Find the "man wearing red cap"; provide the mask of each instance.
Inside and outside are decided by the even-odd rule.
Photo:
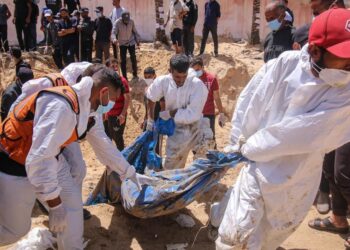
[[[212,227],[219,227],[219,236],[216,242],[217,249],[276,249],[293,233],[303,220],[312,205],[319,186],[324,154],[350,141],[350,11],[343,9],[332,9],[322,14],[315,19],[311,27],[308,46],[304,46],[301,51],[288,51],[267,63],[253,78],[240,95],[233,118],[230,145],[226,147],[227,152],[238,151],[249,160],[241,171],[235,184],[220,204],[214,204],[210,215]]]

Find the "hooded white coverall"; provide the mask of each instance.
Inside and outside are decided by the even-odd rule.
[[[240,151],[250,161],[241,171],[236,183],[233,187],[228,202],[222,201],[223,206],[227,205],[219,230],[219,237],[216,242],[217,249],[262,249],[270,250],[275,249],[283,243],[289,235],[293,233],[303,220],[312,205],[319,186],[322,169],[322,163],[324,154],[350,141],[350,84],[339,88],[332,87],[316,77],[311,72],[310,59],[306,45],[302,51],[292,51],[283,53],[280,57],[265,65],[251,81],[240,96],[233,118],[233,128],[231,132],[231,144],[235,145],[238,141],[239,136],[243,135],[247,140]]]
[[[206,87],[201,80],[190,75],[187,78],[183,86],[178,87],[173,79],[171,74],[170,74],[156,78],[154,82],[147,90],[146,96],[153,102],[157,102],[164,96],[166,106],[166,110],[170,111],[178,109],[174,119],[176,125],[175,132],[173,136],[168,137],[166,147],[166,155],[163,167],[166,169],[176,169],[184,167],[189,153],[199,142],[203,135],[200,129],[203,108],[207,99],[208,91]]]
[[[31,212],[36,198],[43,200],[49,200],[60,196],[67,213],[67,227],[63,233],[58,235],[58,241],[59,249],[83,249],[83,223],[81,185],[77,185],[71,173],[71,164],[66,162],[66,157],[61,154],[57,161],[56,157],[60,151],[60,147],[70,136],[77,124],[79,137],[86,131],[91,108],[89,100],[93,83],[92,77],[85,77],[79,83],[72,86],[78,95],[80,110],[78,117],[73,111],[65,99],[56,96],[53,98],[51,93],[46,93],[40,96],[37,100],[36,110],[34,118],[33,140],[32,145],[26,160],[26,167],[27,177],[14,177],[0,172],[0,246],[10,244],[18,240],[29,231],[31,223]],[[87,139],[92,146],[98,158],[104,165],[108,165],[113,170],[120,174],[122,181],[136,171],[124,158],[104,132],[101,116],[96,116],[96,124],[87,134]],[[83,162],[81,154],[74,157],[81,158],[79,162]]]

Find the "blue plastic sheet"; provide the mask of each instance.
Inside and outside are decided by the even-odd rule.
[[[245,160],[240,154],[226,154],[215,151],[207,153],[207,159],[199,159],[195,161],[188,167],[184,169],[173,170],[157,172],[152,172],[148,175],[159,178],[159,182],[153,186],[143,186],[143,190],[139,191],[134,183],[128,180],[122,184],[121,190],[122,202],[123,206],[127,212],[136,217],[143,218],[152,218],[173,213],[182,209],[191,203],[218,183],[225,174],[229,168],[233,168],[240,162]]]
[[[92,205],[105,202],[107,201],[113,203],[121,202],[126,211],[132,215],[141,218],[151,218],[173,213],[184,208],[219,182],[229,168],[233,168],[239,163],[246,160],[239,154],[227,154],[216,151],[209,151],[206,159],[199,159],[195,161],[189,166],[184,169],[161,171],[161,159],[155,152],[155,148],[159,130],[155,130],[154,132],[146,131],[136,139],[134,143],[127,148],[122,152],[124,156],[130,164],[134,165],[138,173],[144,173],[147,168],[147,174],[158,179],[157,183],[151,186],[143,186],[143,190],[139,191],[134,183],[128,180],[122,184],[118,175],[114,172],[109,175],[105,172],[101,178],[96,188],[90,195],[85,205]],[[171,132],[171,129],[165,132]],[[160,132],[164,133],[165,129]]]

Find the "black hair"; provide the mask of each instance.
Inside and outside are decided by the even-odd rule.
[[[21,82],[23,84],[28,81],[33,79],[34,77],[33,71],[29,68],[25,67],[20,67],[20,68],[17,75],[18,78]]]
[[[81,75],[81,77],[91,76],[89,77],[91,77],[96,73],[106,67],[102,64],[96,63],[94,64],[93,64],[87,67]]]
[[[156,73],[155,69],[152,67],[146,67],[148,68],[144,69],[144,74],[146,74],[155,75]]]
[[[14,46],[10,48],[10,52],[12,56],[18,59],[20,59],[22,55],[21,50],[21,48],[16,46]]]
[[[118,60],[114,58],[110,58],[106,60],[105,64],[108,68],[109,67],[114,63],[118,63]]]
[[[120,89],[122,92],[123,94],[124,90],[124,85],[123,85],[121,77],[112,69],[103,66],[103,68],[99,70],[94,74],[93,73],[94,85],[96,86],[111,87],[115,89],[116,90]]]
[[[344,8],[345,8],[345,5],[344,0],[323,0],[322,2],[328,7],[326,8],[330,8],[333,5],[337,5],[337,7]]]
[[[175,70],[180,73],[186,73],[188,70],[190,66],[190,62],[188,57],[186,55],[182,54],[177,54],[179,55],[174,55],[170,60],[170,68],[171,70]]]
[[[204,64],[203,59],[199,56],[194,58],[193,58],[191,62],[191,66],[194,67],[192,66],[198,65],[202,67],[204,66]]]

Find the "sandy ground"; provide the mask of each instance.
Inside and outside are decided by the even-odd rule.
[[[154,219],[142,220],[133,217],[125,213],[120,205],[114,207],[106,204],[88,207],[93,216],[90,220],[86,221],[84,237],[90,240],[87,250],[100,250],[116,249],[120,250],[135,249],[155,250],[166,249],[166,244],[183,243],[188,243],[187,249],[211,250],[215,248],[214,244],[207,239],[207,231],[205,227],[208,220],[209,207],[211,202],[220,200],[227,188],[234,183],[239,171],[238,168],[229,171],[217,186],[209,192],[204,194],[201,199],[193,203],[181,212],[191,215],[197,223],[193,229],[183,229],[169,216]],[[218,58],[211,57],[212,45],[208,45],[207,52],[204,56],[206,68],[217,75],[220,81],[221,91],[224,105],[229,114],[232,114],[236,99],[239,93],[249,80],[262,64],[262,55],[258,48],[248,46],[227,41],[223,41],[220,45],[220,54]],[[308,249],[317,250],[344,249],[342,236],[318,232],[308,228],[307,221],[317,216],[317,212],[311,208],[304,222],[296,232],[283,244],[281,249],[298,250]],[[140,77],[143,69],[148,66],[153,66],[159,75],[167,73],[169,59],[173,52],[164,48],[155,51],[152,44],[144,44],[138,54]],[[88,171],[83,187],[84,200],[97,183],[105,167],[98,162],[89,144],[82,142],[82,148]],[[135,118],[142,118],[145,110],[139,101],[133,99],[133,115],[129,115],[125,135],[126,144],[130,144],[141,131]],[[5,55],[0,62],[0,86],[6,86],[14,77],[13,66]],[[37,77],[46,72],[55,71],[50,65],[51,60],[38,58],[30,61]],[[228,123],[225,128],[216,127],[218,148],[221,149],[228,143],[230,127]],[[33,214],[33,227],[47,225],[47,217],[43,215],[36,209]],[[188,163],[193,159],[189,156]],[[198,238],[194,239],[198,232]],[[133,86],[137,89],[137,84]]]

